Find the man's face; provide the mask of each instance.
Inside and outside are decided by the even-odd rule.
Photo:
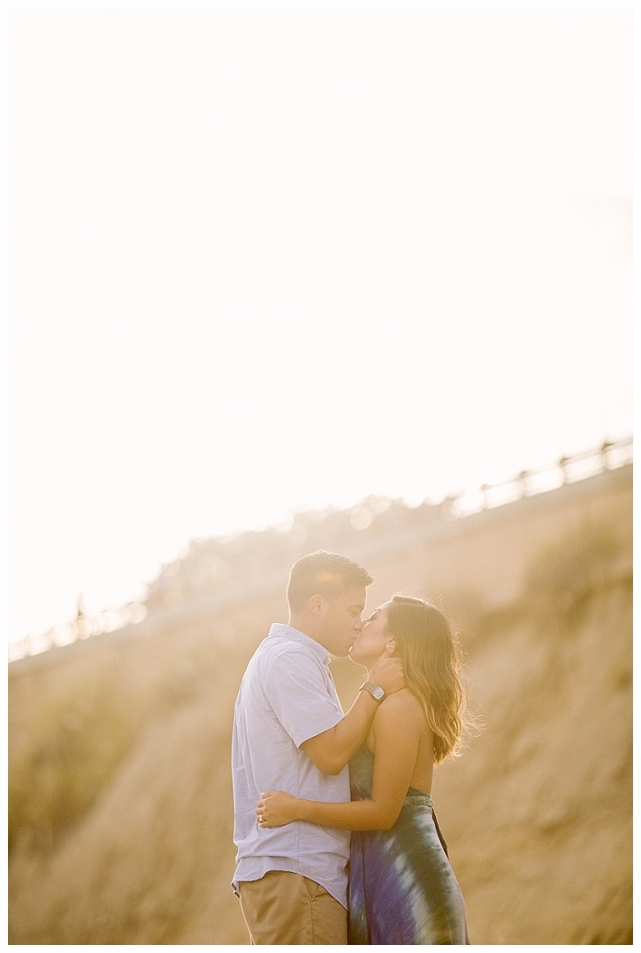
[[[394,636],[387,629],[387,610],[390,604],[386,603],[374,611],[371,616],[362,623],[361,630],[356,637],[350,651],[349,656],[351,660],[368,668],[381,656],[390,642],[394,640]]]
[[[366,587],[359,587],[348,590],[332,601],[324,600],[321,619],[322,623],[322,630],[320,642],[331,654],[340,657],[347,655],[356,635],[361,629],[361,617],[365,607],[366,599]]]

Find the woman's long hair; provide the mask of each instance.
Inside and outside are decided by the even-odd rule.
[[[438,764],[448,756],[458,754],[462,732],[466,698],[460,676],[461,650],[456,632],[440,610],[421,599],[395,595],[387,606],[387,628],[394,638],[403,660],[406,685],[420,702],[434,737],[434,763]]]

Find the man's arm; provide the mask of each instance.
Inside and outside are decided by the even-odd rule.
[[[362,691],[358,696],[344,718],[333,727],[303,742],[300,746],[320,771],[332,775],[338,775],[365,740],[379,705],[368,692]],[[368,680],[380,685],[384,688],[387,694],[392,694],[405,686],[402,663],[400,659],[389,657],[394,650],[393,644],[376,662],[368,673]]]
[[[369,799],[342,803],[313,801],[294,797],[282,791],[273,791],[262,794],[257,806],[258,823],[262,828],[278,826],[297,820],[348,830],[389,830],[397,821],[415,769],[421,734],[416,712],[417,707],[414,699],[394,694],[381,708],[375,719],[373,729],[376,740],[376,755],[374,763],[372,790]]]

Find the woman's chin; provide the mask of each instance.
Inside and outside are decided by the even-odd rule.
[[[369,660],[365,659],[361,656],[356,648],[353,648],[349,653],[349,657],[351,661],[368,669],[369,667]]]

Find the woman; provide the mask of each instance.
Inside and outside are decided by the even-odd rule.
[[[304,800],[280,791],[265,792],[256,810],[261,827],[273,827],[299,820],[353,831],[350,862],[349,944],[468,944],[464,902],[432,809],[431,792],[433,766],[457,750],[462,728],[463,694],[459,678],[459,647],[455,634],[440,610],[420,599],[395,595],[365,622],[350,651],[351,660],[368,667],[394,642],[394,653],[403,659],[407,688],[388,697],[378,709],[365,743],[350,761],[351,803],[328,803]]]

